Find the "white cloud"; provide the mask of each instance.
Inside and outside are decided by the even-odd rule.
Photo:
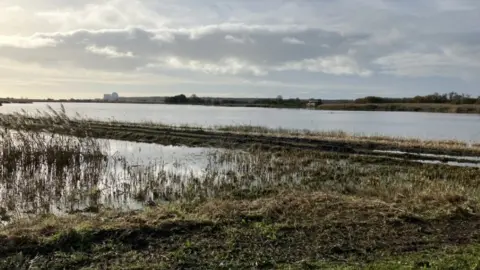
[[[292,71],[290,70],[298,71],[319,72],[328,74],[339,75],[349,75],[368,76],[372,75],[372,71],[365,69],[361,68],[357,62],[352,58],[348,56],[338,55],[329,57],[312,59],[306,59],[299,61],[289,62],[282,65],[276,68],[276,70],[281,71]]]
[[[253,39],[249,37],[237,37],[230,35],[226,35],[225,38],[226,41],[233,43],[243,44],[248,43],[255,43]]]
[[[292,37],[284,37],[282,40],[282,42],[289,44],[291,44],[304,45],[305,43],[305,42],[296,38]]]
[[[21,12],[25,10],[22,7],[18,6],[10,6],[8,7],[7,8],[6,6],[5,11],[10,12]]]
[[[132,52],[121,52],[116,48],[111,46],[103,47],[98,47],[94,45],[92,45],[85,48],[88,52],[99,55],[105,56],[109,58],[133,58],[134,56]]]
[[[166,17],[160,15],[151,9],[141,1],[135,0],[111,0],[107,1],[99,1],[92,3],[87,3],[81,8],[66,8],[53,10],[41,11],[36,12],[36,16],[41,18],[52,24],[58,25],[60,31],[65,31],[81,28],[95,29],[110,28],[114,28],[130,26],[161,27],[167,21]]]
[[[264,76],[268,74],[268,72],[260,67],[251,64],[236,58],[227,58],[220,61],[218,63],[204,62],[196,60],[189,60],[181,59],[177,57],[170,57],[160,60],[159,62],[147,65],[147,68],[169,68],[181,70],[187,70],[197,72],[202,72],[207,74],[220,75],[231,75],[250,74],[256,76]]]
[[[54,38],[38,35],[34,35],[29,37],[17,36],[0,36],[0,47],[13,47],[26,49],[30,49],[44,47],[54,47],[60,42],[53,39]]]

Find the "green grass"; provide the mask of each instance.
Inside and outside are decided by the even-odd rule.
[[[480,268],[480,245],[476,244],[474,245],[468,245],[460,247],[449,247],[439,251],[424,252],[414,253],[403,256],[394,256],[390,258],[383,258],[376,262],[368,263],[334,263],[322,261],[307,261],[291,264],[281,265],[277,269],[322,269],[345,270],[363,269],[368,270],[411,270],[432,269],[441,270],[464,269],[469,269],[474,270]]]

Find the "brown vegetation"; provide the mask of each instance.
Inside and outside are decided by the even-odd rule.
[[[462,161],[465,153],[478,156],[478,150],[460,142],[425,142],[414,140],[377,137],[354,137],[341,133],[316,133],[262,129],[253,127],[221,127],[206,129],[127,123],[107,123],[71,119],[59,113],[34,120],[23,116],[2,117],[3,130],[0,145],[0,197],[0,216],[6,224],[0,228],[0,269],[19,269],[109,268],[118,269],[236,269],[255,268],[278,269],[359,269],[414,269],[428,266],[443,269],[471,269],[479,264],[480,241],[480,168],[419,163],[417,159]],[[208,157],[208,166],[202,175],[184,175],[170,174],[155,163],[134,166],[122,159],[106,155],[103,143],[89,136],[119,134],[126,137],[129,132],[141,137],[158,136],[153,139],[182,143],[204,139],[219,145],[221,140],[229,140],[231,149],[212,152]],[[422,152],[444,152],[457,155],[453,157],[427,157],[370,151],[381,149],[404,147]],[[146,205],[143,211],[123,211],[122,203],[133,200]],[[50,134],[43,131],[82,135],[78,138]],[[120,178],[109,170],[118,165],[124,173]],[[37,203],[46,207],[24,207],[24,202]],[[64,215],[55,216],[58,204]],[[322,148],[327,143],[339,149]],[[356,151],[342,151],[348,146]],[[252,145],[242,140],[253,140]],[[236,146],[248,151],[237,151]]]

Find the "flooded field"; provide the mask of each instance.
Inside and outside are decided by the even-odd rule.
[[[480,168],[480,158],[410,153],[395,151],[374,151],[375,153],[412,156],[411,160],[404,160],[402,164],[395,164],[397,156],[371,156],[359,155],[347,156],[336,153],[327,153],[315,151],[283,150],[278,151],[248,150],[171,146],[89,138],[82,138],[44,133],[7,131],[2,133],[1,149],[0,212],[4,221],[17,217],[52,213],[58,215],[79,212],[97,212],[103,209],[134,210],[153,205],[175,201],[191,201],[232,195],[236,192],[245,196],[281,187],[286,188],[311,185],[318,189],[344,192],[344,189],[358,188],[377,178],[384,179],[382,185],[392,184],[387,179],[401,179],[405,182],[418,181],[417,172],[427,169],[428,164],[440,164],[438,169],[451,173],[457,170],[448,166]],[[449,158],[459,161],[444,161]]]
[[[20,216],[27,214],[41,214],[50,213],[61,214],[79,211],[96,212],[100,207],[123,209],[139,209],[148,204],[213,196],[220,192],[222,187],[234,184],[247,189],[273,180],[284,181],[295,181],[296,172],[291,168],[287,174],[284,167],[281,176],[271,168],[275,162],[275,157],[268,158],[264,155],[254,155],[241,151],[221,149],[177,147],[107,140],[86,139],[43,133],[2,132],[3,139],[0,144],[3,151],[1,156],[0,207],[6,220],[9,215]]]
[[[280,263],[286,258],[295,263],[299,257],[317,259],[319,254],[333,262],[354,258],[358,261],[368,261],[371,256],[394,256],[412,248],[422,251],[470,242],[480,238],[477,228],[480,220],[480,145],[461,141],[423,141],[416,138],[396,138],[380,136],[353,136],[343,132],[317,132],[244,126],[208,128],[173,126],[144,123],[103,122],[71,119],[62,111],[38,118],[4,116],[0,118],[0,256],[9,260],[0,262],[0,266],[36,265],[40,268],[55,269],[55,265],[88,265],[92,254],[108,261],[113,251],[135,264],[138,260],[170,263],[187,259],[190,266],[206,261],[209,269],[214,269],[239,250],[249,260],[234,263],[244,266],[271,258]]]
[[[480,115],[437,113],[403,112],[372,112],[350,111],[328,111],[285,109],[251,108],[164,105],[116,104],[67,103],[65,105],[68,116],[73,117],[79,115],[84,118],[106,121],[114,121],[161,123],[168,125],[191,125],[204,127],[223,126],[242,126],[246,125],[263,127],[317,131],[334,131],[341,130],[349,133],[438,140],[454,139],[455,140],[480,142]],[[38,110],[43,111],[50,105],[58,111],[62,105],[57,103],[36,103],[32,104],[7,104],[0,107],[0,113],[7,114],[25,111],[32,114],[36,114]]]

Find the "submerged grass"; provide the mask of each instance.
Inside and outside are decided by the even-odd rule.
[[[0,269],[58,269],[73,268],[96,269],[246,269],[421,269],[427,267],[438,269],[475,269],[480,263],[480,168],[455,167],[442,164],[422,164],[395,156],[321,151],[317,149],[285,147],[267,148],[256,143],[243,152],[236,149],[213,151],[207,157],[207,166],[198,174],[179,166],[169,169],[160,161],[131,165],[122,157],[106,155],[105,144],[91,136],[97,122],[67,118],[64,110],[35,119],[20,115],[2,118],[3,131],[0,146],[0,215],[6,223],[0,227]],[[315,133],[263,129],[250,127],[226,128],[217,127],[215,132],[268,134],[270,140],[281,133],[281,137],[319,136],[345,142],[349,140],[382,141],[390,145],[397,143],[395,139],[363,137],[354,139],[343,133]],[[466,149],[471,147],[455,142],[440,142],[434,147]],[[123,209],[132,201],[143,204],[145,208],[136,212]],[[425,147],[429,142],[406,139],[398,143]],[[52,135],[55,130],[70,130],[79,137]],[[22,214],[33,214],[13,216],[15,210]],[[128,124],[114,124],[119,128]],[[198,133],[208,132],[197,128]]]
[[[100,144],[97,140],[90,138],[82,138],[68,137],[51,134],[14,131],[5,129],[0,132],[0,204],[0,220],[7,220],[11,218],[5,213],[51,212],[54,206],[63,207],[68,204],[66,200],[72,201],[78,198],[78,190],[89,190],[98,184],[101,177],[102,167],[106,160],[104,145]]]

